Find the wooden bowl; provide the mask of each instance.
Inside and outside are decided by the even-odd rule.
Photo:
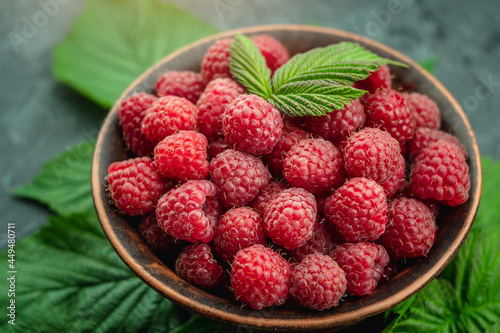
[[[134,81],[125,91],[108,114],[98,136],[92,167],[92,192],[97,213],[103,229],[119,256],[143,281],[162,295],[181,306],[199,314],[232,325],[265,330],[289,331],[334,330],[343,328],[385,311],[403,301],[421,289],[439,274],[454,257],[468,235],[478,208],[482,183],[479,151],[473,131],[461,107],[440,82],[415,62],[397,51],[372,40],[347,32],[325,28],[295,25],[269,25],[235,30],[215,35],[195,42],[165,57]],[[278,307],[258,311],[194,287],[175,274],[170,267],[177,254],[173,253],[162,260],[146,246],[137,231],[135,222],[117,211],[109,202],[106,190],[107,167],[113,162],[130,158],[124,147],[117,114],[118,107],[123,99],[137,92],[153,92],[155,83],[161,74],[169,70],[187,70],[200,71],[201,60],[208,47],[217,39],[234,36],[238,33],[252,35],[266,33],[280,40],[288,49],[291,55],[314,48],[344,41],[356,42],[379,55],[408,64],[411,68],[390,67],[395,76],[394,82],[404,82],[405,87],[427,95],[437,103],[442,113],[443,128],[458,137],[468,151],[471,184],[469,201],[459,207],[442,209],[437,220],[438,230],[435,243],[427,257],[408,262],[404,269],[387,283],[380,286],[370,295],[362,297],[349,297],[337,307],[321,312],[290,307]]]

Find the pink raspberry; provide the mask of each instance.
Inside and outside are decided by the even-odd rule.
[[[204,180],[192,180],[176,188],[171,190],[161,197],[156,208],[156,215],[159,226],[168,234],[176,238],[192,242],[200,241],[205,242],[209,242],[213,237],[213,230],[215,226],[215,220],[210,218],[205,210],[205,205],[208,197],[217,195],[217,187],[211,182]]]
[[[198,127],[201,133],[205,135],[209,141],[212,141],[222,137],[222,114],[228,103],[232,102],[237,97],[245,92],[243,88],[236,82],[229,78],[218,78],[209,82],[199,99],[196,105],[198,109]]]
[[[420,94],[415,92],[413,93],[409,93],[404,95],[407,101],[411,111],[413,113],[416,120],[416,127],[424,127],[434,129],[439,129],[441,126],[441,121],[440,112],[438,107],[435,102],[425,95]]]
[[[271,175],[260,159],[252,155],[231,149],[224,151],[211,160],[209,170],[212,181],[218,185],[222,199],[227,207],[233,207],[244,206],[253,200],[258,193],[268,185]]]
[[[387,89],[392,87],[391,74],[388,66],[384,65],[380,67],[380,69],[371,73],[366,79],[359,81],[355,82],[354,87],[358,89],[366,90],[370,93],[374,93],[377,89]]]
[[[283,124],[280,112],[272,105],[259,96],[243,94],[239,96],[227,105],[222,115],[222,121],[224,137],[228,143],[236,149],[242,151],[258,156],[258,155],[267,154],[271,152],[281,136]]]
[[[328,229],[325,223],[323,223],[323,219],[318,216],[314,224],[313,233],[311,237],[305,244],[295,249],[290,251],[292,259],[301,262],[307,255],[316,253],[329,255],[333,249],[332,238]]]
[[[347,280],[347,292],[353,295],[361,296],[371,294],[378,284],[378,282],[383,274],[385,267],[389,264],[390,260],[389,256],[386,250],[383,246],[374,244],[369,242],[361,242],[357,243],[345,243],[337,247],[332,253],[332,258],[337,262],[341,269],[345,272]]]
[[[403,156],[399,154],[398,162],[398,166],[393,176],[388,179],[384,182],[380,184],[384,190],[387,197],[393,196],[398,190],[402,188],[405,180],[406,166],[406,162]]]
[[[221,139],[222,140],[216,140],[209,143],[207,148],[208,152],[208,155],[210,160],[212,159],[222,152],[231,148],[229,145],[225,140]]]
[[[230,38],[225,38],[217,41],[209,47],[202,60],[201,67],[201,73],[204,79],[205,83],[207,83],[216,78],[225,77],[231,78],[232,76],[230,72],[229,63],[229,48],[233,40]]]
[[[291,277],[291,281],[290,294],[304,307],[317,310],[326,310],[338,305],[340,300],[345,293],[347,285],[346,274],[332,258],[326,255],[320,254],[310,254],[293,269]]]
[[[415,199],[407,198],[404,197],[390,202],[388,206],[388,220],[385,233],[378,241],[385,247],[392,258],[397,260],[405,258],[416,258],[426,256],[434,243],[437,229],[434,217],[428,208],[421,202]]]
[[[256,244],[237,252],[232,264],[231,275],[231,286],[237,299],[257,310],[273,305],[278,306],[284,303],[289,296],[288,290],[290,286],[291,269],[289,263],[277,253],[261,244]]]
[[[174,240],[171,236],[167,234],[159,227],[157,222],[155,212],[151,212],[143,216],[138,226],[138,231],[141,236],[144,240],[150,249],[155,250],[165,251],[171,248],[174,242]]]
[[[262,226],[262,219],[260,214],[248,207],[239,207],[227,211],[222,217],[217,225],[215,232],[214,241],[217,252],[221,254],[222,258],[227,261],[231,262],[236,254],[239,250],[256,244],[266,245],[266,241]]]
[[[281,42],[270,36],[265,34],[261,34],[253,37],[251,39],[261,52],[265,59],[267,65],[273,73],[281,66],[289,60],[290,58],[288,51]]]
[[[159,78],[156,84],[156,94],[159,96],[163,96],[172,95],[188,99],[191,103],[195,104],[205,88],[205,83],[203,77],[200,73],[189,71],[169,71]]]
[[[454,207],[466,202],[469,196],[470,183],[469,174],[469,169],[464,156],[456,145],[445,141],[441,140],[431,144],[418,155],[415,162],[411,169],[410,179],[412,191],[416,197],[423,199],[427,199],[431,198],[437,200],[446,205]]]
[[[153,95],[145,93],[137,93],[125,99],[120,106],[118,110],[118,116],[126,144],[137,157],[150,156],[154,148],[154,143],[148,140],[141,131],[141,123],[146,113],[146,112],[157,99],[157,97]]]
[[[464,155],[467,159],[467,154],[466,149],[461,143],[458,138],[446,132],[439,130],[421,127],[415,130],[413,138],[408,143],[408,148],[411,159],[415,159],[421,152],[421,151],[432,143],[440,140],[444,140],[456,145]]]
[[[383,234],[387,220],[387,207],[386,198],[383,188],[378,184],[372,180],[364,178],[352,178],[344,183],[331,197],[327,199],[325,207],[325,215],[336,227],[344,241],[353,242],[373,241]]]
[[[116,207],[124,213],[131,215],[143,215],[153,210],[155,205],[165,189],[164,179],[155,172],[156,168],[153,161],[148,157],[140,157],[113,163],[109,166],[107,179],[109,183],[108,189]]]
[[[180,253],[175,263],[175,272],[186,281],[203,289],[207,290],[212,289],[222,283],[227,276],[222,266],[218,264],[212,253],[211,247],[207,244],[202,242],[196,242],[185,247]]]
[[[295,249],[303,245],[312,237],[317,211],[316,201],[313,195],[305,190],[300,188],[290,188],[278,193],[268,204],[265,209],[263,217],[263,227],[267,236],[269,236],[275,244],[280,245],[289,250]]]
[[[278,193],[290,187],[288,185],[282,182],[274,181],[270,181],[267,187],[261,190],[252,202],[251,205],[255,210],[261,214],[263,214],[266,207],[270,200],[272,200]]]
[[[301,187],[316,195],[321,195],[328,194],[342,184],[345,178],[345,172],[342,163],[342,158],[338,149],[330,142],[320,138],[318,139],[305,139],[301,140],[289,150],[283,163],[283,174],[286,180],[294,187]]]

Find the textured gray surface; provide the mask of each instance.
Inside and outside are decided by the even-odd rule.
[[[372,1],[321,1],[279,0],[271,1],[215,0],[211,1],[175,0],[174,2],[224,30],[253,25],[277,23],[311,24],[336,28],[361,34],[386,44],[416,60],[436,56],[441,59],[434,73],[464,108],[476,133],[482,154],[500,158],[500,114],[498,110],[500,102],[500,1],[412,1],[408,0]],[[73,0],[61,6],[55,14],[24,43],[15,48],[7,37],[9,32],[19,32],[25,19],[30,19],[42,9],[38,2],[28,0],[0,1],[0,87],[1,110],[0,123],[1,176],[0,209],[2,213],[0,229],[0,248],[4,247],[6,239],[6,223],[16,221],[18,238],[32,232],[45,222],[50,213],[43,207],[28,201],[11,198],[9,191],[31,180],[43,164],[71,145],[95,135],[106,112],[68,88],[54,81],[51,72],[52,50],[64,36],[81,9],[84,0]]]

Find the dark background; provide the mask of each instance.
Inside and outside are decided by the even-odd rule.
[[[418,61],[432,57],[439,59],[434,74],[455,97],[466,113],[476,134],[482,155],[500,159],[500,64],[500,1],[389,0],[379,1],[342,1],[260,0],[254,1],[232,0],[174,0],[173,2],[224,30],[261,24],[284,23],[310,24],[336,28],[360,34],[384,43]],[[67,87],[55,81],[51,71],[53,49],[65,36],[85,3],[81,0],[69,0],[29,42],[15,50],[7,38],[8,33],[17,29],[23,24],[23,18],[30,17],[41,8],[36,0],[1,0],[0,5],[0,126],[1,180],[0,203],[0,249],[6,246],[7,222],[16,222],[17,239],[34,231],[47,221],[50,212],[44,207],[31,202],[12,198],[9,191],[31,180],[44,163],[58,155],[61,151],[83,140],[95,138],[106,111]],[[389,8],[397,8],[397,14],[390,14]]]

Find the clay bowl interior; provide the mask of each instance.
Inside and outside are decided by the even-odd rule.
[[[481,188],[480,160],[478,147],[469,123],[459,105],[446,89],[433,77],[416,63],[402,54],[379,43],[354,34],[332,29],[292,25],[270,25],[236,30],[212,36],[191,44],[167,56],[134,81],[126,90],[108,114],[98,136],[92,167],[92,189],[96,210],[103,229],[119,256],[142,280],[162,295],[183,307],[207,317],[232,325],[259,329],[284,331],[319,330],[334,330],[349,326],[387,310],[414,294],[439,274],[452,259],[464,241],[472,225],[479,203]],[[443,128],[458,137],[468,151],[471,183],[470,198],[466,203],[456,208],[443,207],[437,220],[438,230],[436,241],[428,256],[417,260],[409,260],[402,270],[387,283],[380,286],[369,296],[359,297],[349,297],[337,307],[322,312],[287,306],[256,311],[237,302],[231,301],[214,294],[200,290],[177,276],[171,269],[178,252],[173,251],[165,255],[150,251],[137,232],[137,220],[119,213],[109,200],[106,190],[107,167],[113,162],[131,158],[124,146],[117,116],[117,108],[121,100],[137,92],[154,92],[154,85],[161,74],[169,70],[187,70],[200,71],[200,62],[207,48],[217,39],[233,36],[238,33],[250,35],[267,33],[281,41],[288,49],[291,55],[317,47],[345,41],[356,42],[381,56],[409,64],[410,68],[392,67],[395,85],[425,94],[437,103],[442,113]]]

